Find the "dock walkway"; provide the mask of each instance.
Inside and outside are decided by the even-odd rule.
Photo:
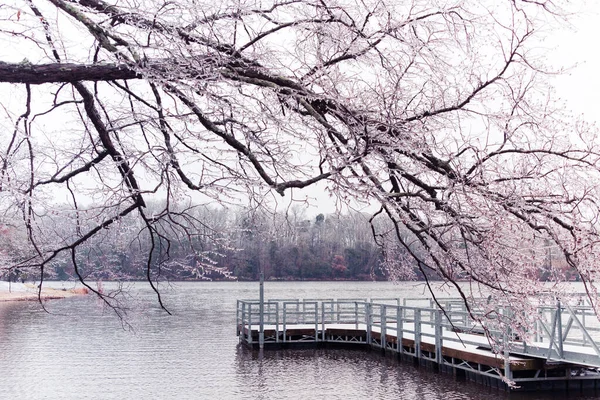
[[[237,332],[241,343],[252,347],[281,348],[301,345],[306,346],[338,345],[357,346],[379,349],[384,353],[472,380],[487,385],[509,390],[600,389],[600,324],[591,307],[581,304],[576,305],[560,304],[539,307],[534,329],[528,341],[524,341],[508,330],[500,332],[482,328],[456,299],[442,300],[443,312],[433,301],[420,299],[334,299],[280,300],[275,299],[263,302],[252,300],[237,300]]]

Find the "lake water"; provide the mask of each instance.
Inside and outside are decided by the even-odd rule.
[[[162,292],[172,316],[160,309],[147,285],[139,283],[129,289],[131,310],[126,320],[134,330],[124,329],[119,319],[92,296],[87,296],[46,302],[48,312],[43,311],[39,304],[22,302],[0,303],[0,399],[304,399],[408,399],[412,400],[515,399],[539,400],[566,398],[564,393],[512,395],[472,383],[456,381],[453,377],[380,356],[378,352],[326,349],[267,351],[261,353],[241,347],[235,334],[235,300],[258,298],[258,284],[243,282],[205,282],[201,283],[176,283]],[[423,286],[414,283],[330,282],[266,282],[266,298],[350,298],[373,297],[415,297],[423,295]],[[591,399],[600,397],[570,393],[568,399]]]

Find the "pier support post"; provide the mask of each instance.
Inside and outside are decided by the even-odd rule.
[[[371,341],[372,323],[373,319],[372,312],[372,305],[369,301],[369,303],[365,303],[366,311],[366,341],[369,346],[371,345]],[[358,314],[356,314],[357,325],[358,323]]]
[[[247,339],[248,344],[252,345],[253,341],[252,332],[252,306],[251,303],[248,307],[248,341]]]
[[[504,350],[504,375],[507,380],[512,380],[512,374],[510,362],[510,349],[512,337],[513,332],[508,324],[507,324],[504,330],[503,344]],[[514,316],[511,308],[505,307],[503,313],[510,319]]]
[[[322,302],[321,303],[321,337],[323,342],[325,342],[325,306],[326,302],[324,301]]]
[[[386,305],[382,305],[381,308],[381,347],[384,352],[386,351],[387,345],[386,334],[387,336],[387,310]]]
[[[510,341],[508,332],[505,332],[504,337],[504,375],[506,379],[511,380],[512,380],[512,373],[510,363],[509,341]]]
[[[435,348],[436,362],[441,366],[443,362],[442,353],[443,340],[442,319],[442,310],[435,310]]]
[[[396,326],[397,348],[398,353],[402,354],[403,352],[403,345],[402,347],[403,339],[403,331],[404,329],[403,324],[404,312],[404,308],[400,306],[397,306]]]
[[[557,303],[556,318],[557,334],[557,338],[558,352],[560,359],[564,359],[564,350],[563,345],[564,339],[563,334],[562,317],[562,313],[560,300],[558,300]]]
[[[415,356],[418,361],[421,357],[421,309],[414,309],[414,334]]]
[[[260,274],[259,293],[259,348],[262,349],[264,348],[264,275],[262,270]]]
[[[246,325],[247,318],[246,315],[246,309],[247,305],[244,301],[244,303],[242,303],[241,317],[240,323],[241,327],[241,339],[247,342]]]

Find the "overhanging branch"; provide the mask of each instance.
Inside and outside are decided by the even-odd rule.
[[[139,73],[123,65],[111,64],[82,64],[66,63],[62,64],[56,63],[34,65],[26,62],[18,63],[7,63],[0,61],[0,82],[11,83],[24,83],[36,85],[38,84],[55,83],[75,82],[80,81],[107,81],[123,79],[138,79],[142,77]]]

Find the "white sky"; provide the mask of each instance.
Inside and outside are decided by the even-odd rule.
[[[574,67],[555,79],[557,94],[566,102],[566,106],[576,115],[584,115],[586,120],[600,122],[600,116],[598,112],[600,108],[600,50],[598,42],[600,38],[600,2],[596,0],[587,2],[581,9],[581,13],[569,19],[572,26],[570,30],[566,29],[558,32],[553,38],[557,45],[556,50],[551,52],[548,56],[551,63],[557,66]]]

